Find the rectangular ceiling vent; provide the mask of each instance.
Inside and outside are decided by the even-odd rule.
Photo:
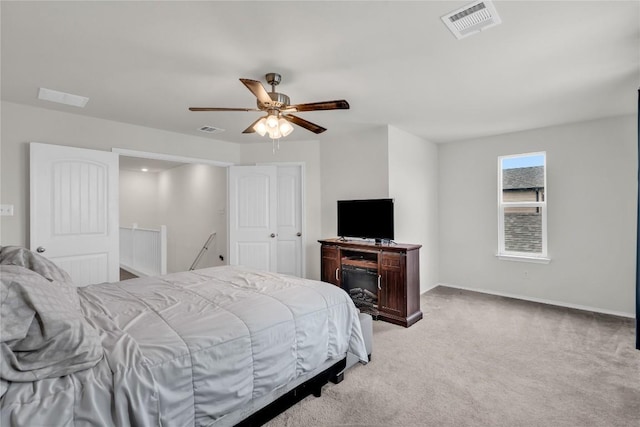
[[[76,107],[84,108],[89,100],[89,98],[81,96],[63,92],[45,88],[40,87],[38,94],[38,99],[43,100],[59,103]]]
[[[460,39],[479,32],[485,29],[492,27],[501,23],[501,20],[492,2],[487,0],[482,0],[473,2],[446,15],[441,18],[445,24],[458,39]]]
[[[198,130],[202,132],[211,134],[224,132],[224,129],[218,128],[211,126],[202,126],[202,127],[198,129]]]

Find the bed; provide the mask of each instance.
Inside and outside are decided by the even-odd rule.
[[[357,310],[346,293],[335,286],[320,282],[239,267],[225,266],[76,288],[65,273],[45,258],[23,248],[0,247],[1,295],[0,425],[45,425],[233,426],[256,415],[256,411],[311,383],[315,395],[324,382],[316,381],[343,370],[347,353],[365,364],[368,359]]]

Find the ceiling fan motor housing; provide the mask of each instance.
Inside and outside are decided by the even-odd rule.
[[[257,99],[257,105],[260,110],[266,110],[270,109],[279,108],[290,105],[290,98],[286,95],[281,93],[275,92],[268,92],[269,98],[270,96],[272,102],[264,103]]]

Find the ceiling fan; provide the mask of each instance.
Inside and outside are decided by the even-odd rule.
[[[276,92],[275,88],[281,81],[281,75],[277,73],[269,73],[265,75],[267,83],[271,85],[271,92],[267,92],[260,81],[242,78],[239,80],[257,97],[257,108],[229,108],[207,107],[190,107],[189,111],[265,111],[267,115],[259,118],[241,133],[252,133],[256,132],[263,136],[268,133],[272,139],[277,139],[283,136],[287,136],[293,129],[290,122],[317,134],[323,133],[327,129],[292,114],[293,113],[310,111],[344,109],[351,108],[346,100],[339,100],[291,105],[289,97],[285,94]]]

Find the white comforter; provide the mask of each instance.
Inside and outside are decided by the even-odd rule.
[[[325,283],[241,268],[219,267],[115,283],[78,288],[80,304],[87,321],[98,331],[104,356],[93,368],[80,370],[60,377],[39,379],[31,382],[2,381],[0,392],[0,425],[60,425],[64,426],[105,425],[157,425],[174,426],[224,424],[224,415],[244,407],[254,400],[321,366],[328,360],[339,360],[349,351],[366,362],[367,356],[356,309],[347,294],[339,288]]]

